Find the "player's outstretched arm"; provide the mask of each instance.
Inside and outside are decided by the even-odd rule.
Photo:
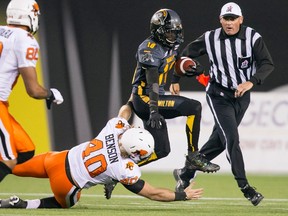
[[[157,188],[150,185],[149,183],[145,182],[145,183],[142,189],[138,194],[149,199],[157,201],[169,202],[170,201],[177,201],[194,200],[198,199],[202,196],[203,192],[203,188],[196,189],[192,189],[194,183],[193,183],[185,189],[185,192],[175,192],[168,189],[162,188]]]

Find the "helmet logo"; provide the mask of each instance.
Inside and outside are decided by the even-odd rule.
[[[36,3],[34,3],[33,6],[32,12],[34,12],[34,15],[37,16],[40,14],[39,11],[40,9],[38,4]]]
[[[119,129],[123,128],[125,125],[121,120],[119,120],[116,125],[115,127]]]
[[[168,14],[166,10],[161,10],[157,12],[152,18],[152,23],[154,23],[156,25],[163,25],[166,23],[164,22],[167,17],[167,13]]]
[[[144,156],[149,153],[145,150],[141,149],[139,152],[140,156]]]

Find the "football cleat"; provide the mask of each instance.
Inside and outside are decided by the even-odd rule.
[[[118,182],[113,181],[112,182],[104,184],[104,194],[106,198],[106,199],[110,199],[113,191],[117,183]]]
[[[256,189],[257,188],[252,187],[248,184],[247,184],[242,188],[241,189],[241,190],[246,198],[255,206],[256,206],[261,202],[264,197],[262,194],[257,192]]]
[[[185,188],[187,188],[190,184],[191,181],[193,181],[196,176],[196,172],[193,177],[193,178],[189,179],[191,180],[185,179],[187,180],[181,178],[182,170],[183,169],[174,169],[173,174],[174,178],[176,181],[175,193],[176,192],[183,192]]]
[[[186,156],[186,160],[185,165],[188,169],[200,170],[199,171],[210,173],[211,172],[217,172],[220,168],[220,166],[216,164],[212,163],[204,157],[206,156],[200,153],[198,153],[193,156]]]
[[[0,208],[26,208],[27,206],[27,201],[24,201],[18,197],[14,195],[15,196],[12,196],[8,199],[0,200]]]

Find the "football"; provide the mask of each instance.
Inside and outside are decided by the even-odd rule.
[[[177,75],[178,74],[180,76],[184,76],[186,72],[185,71],[194,66],[196,66],[196,64],[191,58],[187,57],[181,57],[181,58],[177,60],[175,64],[174,69]]]

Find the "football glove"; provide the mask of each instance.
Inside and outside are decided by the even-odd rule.
[[[160,129],[161,128],[164,123],[165,125],[165,120],[163,116],[161,115],[156,111],[152,111],[150,114],[149,120],[147,121],[147,125],[150,125],[151,129],[152,128]]]
[[[63,103],[64,100],[61,94],[57,89],[53,88],[51,88],[50,91],[51,95],[47,98],[46,99],[46,105],[48,109],[51,109],[51,104],[54,103],[58,104],[58,105],[62,103]]]
[[[198,76],[204,73],[204,68],[198,61],[193,59],[193,61],[197,64],[194,66],[189,67],[189,69],[185,70],[185,76],[189,77]]]

